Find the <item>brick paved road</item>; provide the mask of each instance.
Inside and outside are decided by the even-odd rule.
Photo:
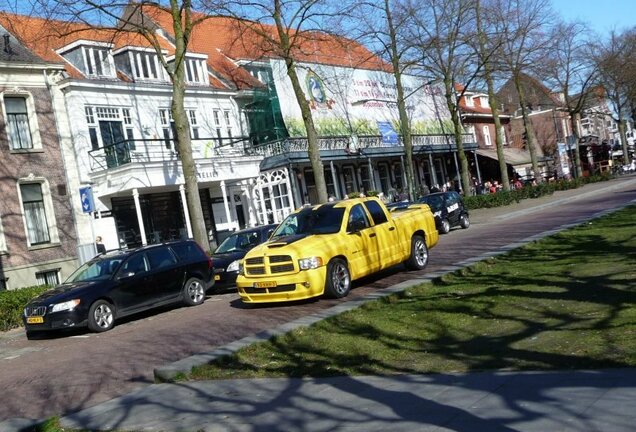
[[[0,406],[0,421],[16,417],[39,419],[73,412],[130,392],[151,382],[153,368],[218,346],[336,304],[338,300],[320,300],[291,305],[244,307],[234,292],[209,297],[203,306],[192,308],[174,308],[146,314],[120,323],[111,331],[104,334],[93,334],[82,331],[29,342],[20,330],[0,334],[0,386],[3,396]],[[519,240],[590,216],[608,208],[614,208],[636,199],[636,176],[631,175],[606,183],[590,185],[578,190],[561,192],[551,197],[525,201],[520,204],[502,209],[477,210],[472,213],[472,227],[467,230],[453,230],[450,234],[442,236],[437,247],[431,250],[431,263],[425,273],[502,247]],[[406,279],[414,275],[396,267],[375,278],[366,280],[356,285],[349,298],[353,298]]]

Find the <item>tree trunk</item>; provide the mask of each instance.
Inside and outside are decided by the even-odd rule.
[[[456,144],[457,152],[460,162],[460,176],[463,193],[465,194],[469,193],[471,186],[468,171],[468,161],[463,147],[462,134],[462,128],[458,110],[456,96],[452,80],[448,78],[444,80],[447,105],[451,114],[454,138]]]
[[[186,198],[189,215],[195,241],[206,251],[210,250],[209,240],[206,229],[203,214],[199,192],[197,174],[192,151],[189,122],[184,108],[185,88],[185,80],[184,57],[187,47],[187,41],[181,23],[178,6],[174,6],[172,12],[178,19],[174,19],[175,43],[175,69],[172,81],[173,93],[171,108],[176,133],[175,137],[183,172],[185,183]]]
[[[629,151],[627,143],[626,128],[626,122],[623,118],[621,112],[618,113],[619,119],[618,124],[619,134],[621,141],[623,153],[623,161],[624,165],[630,165]]]
[[[525,95],[521,82],[520,75],[515,73],[514,78],[515,86],[518,94],[520,106],[522,111],[522,115],[527,142],[527,146],[530,154],[532,166],[533,174],[537,182],[541,182],[544,180],[541,178],[536,152],[536,137],[527,110]]]
[[[575,147],[574,158],[573,164],[575,169],[576,177],[583,176],[580,153],[579,140],[580,138],[578,130],[578,126],[580,118],[580,114],[577,112],[571,112],[570,117],[572,132],[574,138],[573,143]]]
[[[319,203],[324,203],[328,201],[328,196],[324,174],[324,168],[321,160],[318,135],[316,131],[310,107],[299,80],[294,59],[290,54],[291,48],[290,41],[281,17],[281,5],[280,0],[275,0],[274,18],[280,40],[282,50],[285,54],[285,61],[288,75],[291,81],[294,92],[298,103],[300,107],[303,120],[307,133],[308,149],[308,153],[314,177]]]
[[[489,103],[491,110],[495,127],[495,139],[497,155],[499,166],[501,183],[505,191],[510,190],[510,184],[507,167],[504,154],[502,137],[504,132],[501,125],[495,92],[491,66],[486,50],[486,36],[482,30],[481,21],[481,11],[480,2],[476,1],[476,14],[479,43],[480,55],[483,61],[485,78],[487,84]]]
[[[406,185],[408,192],[409,200],[413,201],[417,198],[415,190],[414,179],[412,137],[410,123],[406,109],[406,103],[404,94],[404,90],[401,79],[402,74],[400,68],[398,47],[397,44],[397,37],[393,23],[389,1],[385,0],[385,10],[390,38],[391,57],[394,77],[396,82],[397,100],[401,134],[405,155],[405,163]]]

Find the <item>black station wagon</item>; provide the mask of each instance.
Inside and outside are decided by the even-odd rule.
[[[47,291],[30,301],[24,310],[23,318],[28,338],[35,332],[86,326],[93,332],[103,332],[111,329],[118,318],[167,304],[181,302],[189,306],[199,305],[204,302],[206,292],[214,283],[212,261],[195,241],[187,240],[140,247],[136,249],[110,251],[99,255],[81,266],[62,284]]]

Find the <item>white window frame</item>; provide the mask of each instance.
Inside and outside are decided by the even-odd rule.
[[[484,126],[483,126],[482,130],[484,137],[484,142],[486,146],[492,146],[492,142],[490,134],[490,129],[488,125]]]
[[[172,127],[173,120],[171,108],[159,108],[159,116],[163,139],[175,140],[174,139]],[[192,140],[201,138],[199,132],[200,127],[198,121],[197,110],[193,108],[187,108],[185,109],[190,129],[190,136]]]
[[[47,179],[40,177],[33,177],[29,177],[19,179],[16,184],[19,201],[22,217],[26,241],[29,248],[49,247],[51,245],[59,244],[59,236],[50,187]],[[27,223],[21,189],[22,184],[40,184],[49,237],[49,242],[35,245],[32,246],[29,236]]]
[[[37,114],[33,97],[30,92],[22,91],[8,91],[0,93],[2,104],[2,112],[8,143],[12,152],[41,152],[43,148],[41,138]],[[24,98],[25,100],[29,125],[29,129],[31,137],[32,148],[20,149],[22,148],[14,148],[11,142],[8,127],[8,116],[6,111],[6,107],[4,99],[6,97]]]
[[[2,221],[2,217],[0,214],[0,253],[3,253],[8,251]]]
[[[92,140],[90,137],[91,129],[95,130],[97,142],[97,148],[103,148],[104,144],[102,138],[100,130],[99,120],[121,121],[122,125],[122,129],[127,140],[135,140],[135,130],[132,119],[130,107],[118,107],[98,105],[85,105],[84,110],[85,117],[89,131],[89,141],[91,141],[91,147],[95,150]]]
[[[469,107],[474,107],[474,102],[472,96],[464,96],[464,98],[466,102],[466,106]]]
[[[56,286],[60,284],[61,283],[60,274],[60,269],[52,269],[48,270],[45,270],[36,272],[35,275],[36,283],[39,285],[43,285]],[[57,281],[55,284],[52,284],[46,283],[47,275],[52,275],[50,274],[54,274]],[[44,283],[40,283],[42,278],[44,279]]]
[[[81,48],[81,52],[84,60],[84,72],[86,76],[93,77],[102,77],[115,78],[115,67],[114,60],[110,48],[102,46],[83,45]],[[102,74],[97,74],[97,58],[101,62],[102,68]],[[89,67],[93,69],[90,73]]]
[[[225,109],[227,110],[223,110],[223,114],[225,122],[226,129],[227,135],[230,139],[231,140],[233,136],[232,129],[231,114],[230,110]]]
[[[160,62],[159,58],[154,50],[130,50],[128,54],[134,79],[137,81],[167,81],[168,79],[162,63]],[[145,76],[144,72],[143,63],[145,63],[148,76]],[[152,69],[154,66],[154,74]]]
[[[209,81],[207,71],[206,61],[202,59],[198,58],[186,57],[184,64],[185,70],[185,74],[186,82],[193,84],[209,84]]]

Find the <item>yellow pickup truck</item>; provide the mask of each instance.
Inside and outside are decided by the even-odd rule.
[[[390,213],[378,198],[358,198],[303,208],[289,215],[272,234],[269,241],[256,247],[246,254],[239,266],[239,274],[236,282],[241,299],[247,303],[278,302],[298,300],[324,295],[335,298],[344,297],[349,293],[352,281],[402,262],[412,269],[421,270],[428,264],[428,250],[438,242],[438,236],[433,215],[427,205],[415,205],[404,211]]]

